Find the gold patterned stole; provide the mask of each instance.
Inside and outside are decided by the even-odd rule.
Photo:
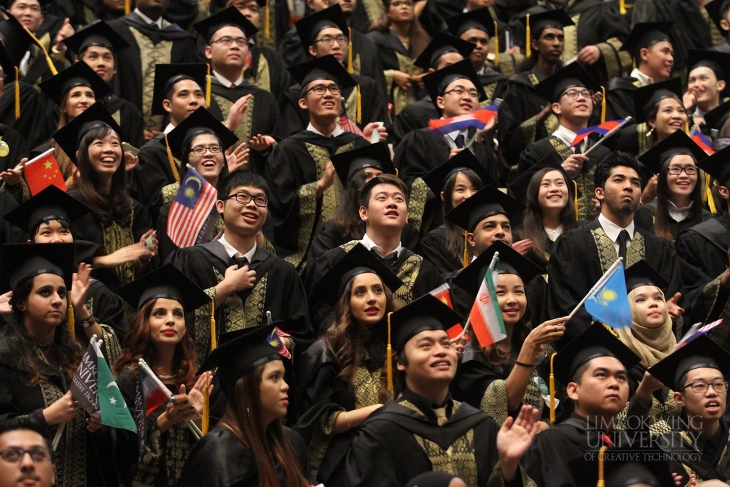
[[[408,90],[404,90],[398,86],[395,82],[392,82],[391,94],[392,92],[394,114],[396,115],[406,108],[409,103],[409,94],[412,98],[415,89]],[[419,75],[423,73],[423,69],[414,65],[415,60],[408,56],[399,52],[395,52],[396,57],[398,62],[399,70],[411,75]]]
[[[255,107],[255,96],[252,96],[247,103],[247,108],[244,114],[242,122],[237,126],[234,132],[238,138],[238,141],[231,147],[235,148],[237,147],[242,143],[247,142],[251,139],[252,131],[253,115]],[[220,108],[223,116],[223,120],[226,120],[234,103],[235,102],[221,95],[213,93],[212,95]],[[250,170],[250,165],[244,165],[245,170]]]
[[[376,24],[385,10],[383,2],[380,0],[362,0],[362,3],[365,9],[367,17],[371,25]]]
[[[422,178],[418,177],[412,182],[409,194],[408,207],[408,221],[419,233],[423,226],[424,231],[430,227],[430,223],[424,226],[423,218],[428,194],[428,186]]]
[[[606,272],[618,257],[613,241],[608,236],[600,226],[591,230],[597,249],[602,272]],[[645,257],[645,242],[643,236],[639,232],[635,230],[633,237],[627,249],[625,267],[628,268]]]
[[[349,119],[355,123],[356,123],[357,109],[357,88],[353,88],[350,94],[346,97],[345,107],[346,113]]]
[[[259,50],[259,54],[256,71],[253,75],[253,77],[250,81],[255,86],[266,91],[271,92],[270,68],[266,57]],[[244,73],[246,72],[247,68],[244,68]]]
[[[171,60],[171,53],[173,44],[173,40],[164,40],[155,45],[151,39],[144,35],[135,28],[130,26],[129,28],[140,50],[141,69],[143,90],[142,91],[142,110],[143,122],[145,130],[160,130],[162,125],[162,116],[158,115],[151,115],[154,86],[155,64],[169,64]]]
[[[255,41],[256,45],[268,48],[274,51],[278,51],[278,41],[276,27],[276,11],[275,2],[271,1],[268,6],[269,10],[269,20],[268,24],[270,37],[268,39],[265,34],[266,24],[266,6],[260,12],[260,26],[259,30],[255,36]]]
[[[317,224],[312,233],[312,236],[317,234],[324,223],[334,217],[341,201],[344,196],[344,188],[338,177],[330,187],[326,189],[322,195],[322,204]],[[305,145],[316,166],[317,180],[323,177],[327,164],[330,160],[330,156],[326,148],[316,145],[312,143],[306,142]],[[337,154],[348,151],[354,146],[354,141],[338,147],[335,152]]]
[[[575,57],[578,53],[578,39],[577,30],[581,14],[579,13],[571,17],[574,25],[563,27],[564,39],[564,49],[560,59],[565,62]]]
[[[134,209],[131,213],[129,226],[123,227],[115,222],[103,227],[103,246],[107,253],[110,254],[124,247],[131,245],[135,243],[132,233],[132,227],[134,219]],[[133,281],[135,276],[134,267],[134,262],[128,262],[114,267],[113,271],[122,285]]]
[[[548,116],[543,123],[546,130],[549,135],[556,131],[559,127],[559,121],[556,115],[551,112]],[[533,87],[540,83],[539,79],[537,77],[534,73],[529,73],[529,78]],[[533,129],[532,138],[524,140],[529,144],[535,142],[535,134]]]
[[[493,98],[498,84],[498,82],[494,82],[482,86],[486,94],[486,98],[479,104],[479,108],[483,108],[489,105],[493,102]]]

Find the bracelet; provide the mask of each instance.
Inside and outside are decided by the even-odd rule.
[[[53,54],[63,54],[66,52],[66,48],[65,48],[62,50],[56,49],[58,48],[54,45],[51,50]]]
[[[524,362],[515,361],[515,365],[516,365],[532,369],[536,367],[535,366],[530,364],[522,363]]]
[[[93,326],[98,323],[98,319],[92,315],[90,315],[87,319],[79,320],[77,320],[77,323],[82,326],[83,329],[87,329]]]
[[[353,428],[349,421],[349,412],[346,412],[345,417],[346,424],[349,430]]]

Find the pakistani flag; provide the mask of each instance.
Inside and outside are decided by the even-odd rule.
[[[136,433],[138,430],[136,425],[120,391],[113,377],[109,367],[100,349],[100,341],[96,339],[93,343],[97,358],[97,370],[98,382],[97,386],[99,407],[101,415],[101,421],[103,425],[115,428],[125,429]]]

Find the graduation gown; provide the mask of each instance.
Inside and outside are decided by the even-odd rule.
[[[398,113],[394,120],[393,132],[392,137],[396,148],[407,134],[418,129],[428,127],[429,120],[439,118],[439,114],[429,96],[409,104]]]
[[[112,117],[120,126],[124,133],[125,141],[139,149],[145,142],[142,120],[142,115],[138,108],[129,101],[119,97],[116,95],[112,94],[100,100]]]
[[[319,197],[316,193],[316,183],[322,176],[331,155],[367,145],[368,141],[356,134],[345,132],[336,137],[326,137],[305,130],[282,141],[274,148],[263,171],[270,188],[277,188],[269,194],[269,215],[274,227],[274,242],[278,255],[293,265],[301,274],[306,266],[306,256],[312,241],[326,221],[334,216],[344,193],[342,184],[337,177],[333,184]]]
[[[549,268],[548,291],[548,316],[553,317],[567,316],[613,263],[618,257],[613,243],[601,227],[598,219],[583,226],[560,235],[555,242]],[[672,296],[677,292],[683,292],[681,265],[676,253],[669,242],[636,226],[626,255],[625,268],[629,267],[643,258],[669,282],[667,288],[662,290],[665,296]],[[564,336],[557,344],[559,349],[562,344],[568,342],[586,329],[593,320],[585,309],[581,308],[576,315],[578,319],[571,320]]]
[[[26,157],[30,148],[22,135],[16,130],[4,124],[0,123],[0,139],[7,144],[9,152],[6,156],[0,157],[0,172],[15,168],[19,163],[21,158]]]
[[[246,487],[259,485],[259,480],[256,459],[251,451],[228,429],[222,426],[217,426],[196,443],[184,467],[178,487]],[[287,427],[282,427],[296,454],[296,458],[290,461],[299,461],[302,471],[306,473],[307,459],[306,446],[300,435]],[[285,473],[279,469],[279,482],[282,487],[287,487]]]
[[[634,218],[636,225],[652,233],[655,233],[654,224],[656,216],[657,204],[656,199],[646,204],[640,205],[637,209]],[[669,216],[669,226],[671,234],[675,240],[683,232],[696,225],[698,223],[690,216],[679,222]],[[702,213],[702,217],[703,221],[713,217],[712,213],[703,208]]]
[[[534,485],[520,468],[513,482],[505,483],[499,466],[496,445],[497,425],[492,418],[467,404],[448,399],[446,403],[448,421],[440,427],[429,401],[406,389],[394,402],[376,411],[363,423],[347,457],[347,469],[348,479],[352,487],[400,487],[419,474],[430,471],[444,471],[458,476],[470,487],[483,487],[489,485]]]
[[[432,230],[421,239],[418,252],[427,260],[433,264],[442,275],[449,275],[458,270],[463,269],[463,250],[457,258],[447,252],[447,232],[444,224]],[[472,258],[472,248],[468,246],[468,258],[470,262]]]
[[[624,119],[629,116],[636,118],[634,103],[634,99],[635,91],[642,86],[641,82],[637,79],[632,77],[616,77],[609,82],[606,95],[606,119],[611,120]]]
[[[256,271],[256,281],[253,287],[228,297],[223,305],[215,307],[216,335],[267,323],[266,311],[270,311],[273,322],[287,320],[281,328],[292,336],[298,346],[296,351],[303,351],[313,337],[304,289],[297,273],[291,265],[261,247],[257,247],[248,269]],[[206,291],[213,301],[216,297],[215,286],[223,280],[226,269],[235,264],[219,241],[176,250],[167,259]],[[195,310],[187,321],[189,330],[194,336],[199,361],[203,362],[210,352],[211,338],[210,320],[211,302]]]
[[[671,471],[681,476],[683,485],[689,482],[689,476],[694,473],[698,483],[710,480],[717,479],[726,482],[730,481],[730,437],[728,433],[728,426],[725,420],[720,420],[720,430],[716,438],[710,439],[705,439],[705,449],[700,449],[697,441],[700,435],[696,431],[689,432],[684,429],[688,421],[684,414],[672,422],[673,427],[671,431],[664,434],[659,442],[664,452],[673,456],[670,465]]]
[[[130,192],[135,199],[139,201],[147,208],[153,225],[155,224],[161,207],[164,203],[161,198],[161,191],[164,186],[177,182],[173,174],[167,154],[163,133],[151,139],[140,148],[139,163],[129,174]],[[175,159],[175,166],[179,175],[183,172],[179,161]]]
[[[675,248],[678,255],[690,265],[700,270],[709,278],[714,278],[720,275],[728,266],[727,252],[730,247],[730,217],[727,213],[719,217],[708,219],[701,223],[691,227],[680,235],[675,242]]]
[[[0,241],[2,244],[9,243],[23,243],[27,241],[27,234],[15,225],[11,224],[3,218],[0,222]],[[10,212],[19,206],[13,195],[4,188],[0,188],[0,217],[3,217]]]
[[[287,69],[280,55],[276,50],[266,47],[255,45],[250,47],[250,64],[244,68],[244,77],[248,80],[255,86],[271,93],[277,101],[283,96],[287,88],[291,85],[292,81],[291,76]]]

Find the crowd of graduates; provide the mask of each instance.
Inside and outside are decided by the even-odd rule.
[[[730,366],[730,248],[730,0],[486,0],[307,0],[301,19],[297,3],[278,0],[2,0],[0,27],[0,340],[0,485],[95,486],[423,487],[434,486],[709,486],[730,482],[730,413],[726,413]],[[582,302],[620,261],[631,327],[597,320]],[[97,388],[117,387],[120,395],[79,396],[79,374],[95,346],[115,379]],[[111,405],[136,418],[137,432],[106,418]],[[615,311],[624,297],[612,288],[594,298]]]

